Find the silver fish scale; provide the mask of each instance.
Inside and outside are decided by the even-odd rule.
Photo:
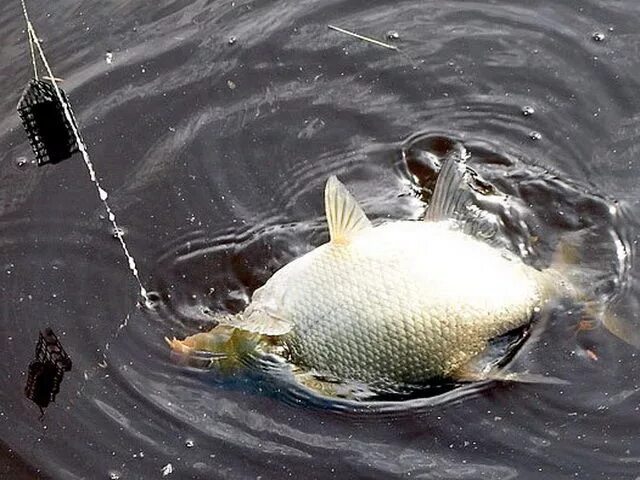
[[[423,383],[434,377],[449,377],[484,349],[488,340],[530,321],[534,308],[539,306],[549,297],[548,276],[460,232],[421,222],[395,222],[394,228],[382,226],[364,232],[348,245],[324,245],[285,266],[271,278],[256,297],[262,299],[253,306],[259,309],[261,300],[268,299],[278,316],[293,324],[293,331],[282,339],[290,351],[293,362],[329,376],[378,384],[410,384]]]

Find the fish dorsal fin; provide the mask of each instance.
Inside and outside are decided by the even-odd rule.
[[[349,243],[350,239],[358,232],[371,227],[371,223],[352,195],[348,191],[344,185],[338,180],[336,176],[331,176],[327,181],[325,189],[325,207],[331,242],[339,244]]]
[[[437,221],[449,219],[456,219],[464,214],[469,205],[472,205],[473,197],[467,184],[467,170],[464,150],[461,146],[447,156],[439,173],[433,195],[429,207],[425,216],[425,220],[432,221]]]
[[[463,230],[468,234],[488,240],[492,239],[496,235],[497,226],[488,213],[480,209],[475,203],[475,197],[469,184],[474,181],[466,165],[467,151],[461,144],[451,153],[446,158],[439,174],[431,201],[424,218],[425,221],[441,221],[449,219],[455,220]]]

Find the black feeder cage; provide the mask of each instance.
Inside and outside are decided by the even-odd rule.
[[[70,157],[79,149],[74,132],[64,113],[63,105],[61,104],[51,81],[33,79],[29,83],[20,100],[17,109],[32,148],[39,166],[48,163],[57,163]],[[64,92],[58,87],[65,102],[71,112],[67,98]],[[78,130],[73,113],[71,114],[77,132]]]

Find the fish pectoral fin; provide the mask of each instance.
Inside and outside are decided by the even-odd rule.
[[[492,239],[496,234],[498,226],[488,213],[475,205],[476,199],[472,191],[472,185],[478,182],[474,172],[467,166],[466,161],[468,154],[465,148],[461,145],[457,145],[453,151],[448,154],[439,173],[433,195],[425,216],[424,221],[442,221],[450,219],[455,220],[466,233],[487,240]]]
[[[294,366],[292,369],[293,377],[296,383],[305,389],[310,390],[313,394],[331,398],[337,398],[349,400],[363,401],[375,397],[376,393],[363,384],[347,381],[341,381],[337,379],[331,379],[320,375],[316,372],[305,370]]]
[[[331,243],[348,243],[353,235],[365,229],[371,228],[371,223],[358,203],[336,176],[331,176],[327,181],[325,189],[325,209],[330,235]]]
[[[534,384],[563,385],[567,385],[571,383],[564,379],[548,375],[532,373],[530,372],[516,372],[494,371],[489,373],[479,380],[486,380],[506,382],[512,382]]]
[[[229,324],[239,329],[258,334],[270,336],[279,336],[287,334],[292,330],[293,326],[291,322],[271,313],[269,313],[261,309],[255,309],[243,315],[240,315],[231,320]]]
[[[479,368],[473,361],[457,370],[454,375],[455,380],[471,382],[488,381],[511,382],[539,384],[546,384],[563,385],[571,382],[552,376],[527,372],[512,372],[499,368]]]

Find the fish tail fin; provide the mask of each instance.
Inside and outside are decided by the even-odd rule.
[[[564,234],[559,240],[552,257],[551,266],[547,271],[559,284],[560,292],[568,297],[586,304],[591,303],[603,295],[598,293],[597,289],[599,272],[590,262],[586,255],[589,251],[589,257],[600,256],[603,252],[596,252],[598,242],[592,238],[590,230],[586,229]]]
[[[640,330],[637,325],[635,325],[621,317],[609,309],[606,309],[601,315],[601,321],[603,326],[612,334],[638,349],[640,349]]]
[[[551,267],[546,271],[561,294],[583,304],[584,314],[587,319],[580,322],[577,329],[591,329],[595,325],[601,326],[618,338],[631,345],[640,349],[640,326],[618,315],[614,312],[606,295],[598,291],[598,283],[597,278],[602,273],[588,263],[583,252],[589,252],[589,258],[597,258],[599,242],[591,238],[590,230],[582,230],[562,236],[553,255]]]

